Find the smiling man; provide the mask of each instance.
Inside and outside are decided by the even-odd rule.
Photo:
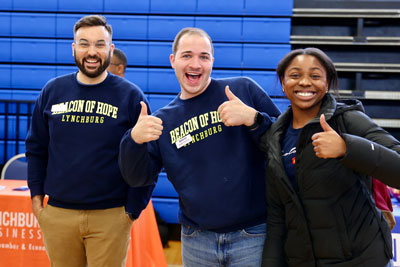
[[[124,79],[106,72],[114,47],[112,43],[112,29],[104,17],[96,15],[82,17],[74,26],[74,41],[72,45],[72,52],[79,71],[52,79],[44,87],[36,102],[31,125],[26,142],[28,165],[28,184],[31,191],[33,212],[38,220],[43,234],[45,246],[52,266],[71,267],[125,266],[132,222],[146,206],[151,196],[153,186],[141,188],[132,188],[123,180],[118,167],[118,159],[119,143],[124,133],[137,122],[141,108],[140,101],[147,102],[141,90],[135,85]],[[48,204],[43,208],[43,195],[49,195]]]
[[[120,167],[126,181],[133,186],[140,186],[154,183],[162,167],[164,167],[180,198],[179,220],[182,225],[181,233],[183,266],[260,266],[266,230],[264,220],[266,216],[266,206],[264,198],[264,156],[257,146],[260,135],[270,126],[273,117],[279,116],[279,111],[262,88],[249,78],[240,77],[221,79],[210,78],[214,60],[214,51],[211,39],[207,33],[198,28],[184,28],[175,37],[170,61],[180,85],[180,94],[166,106],[148,117],[146,104],[142,103],[141,114],[136,125],[126,133],[121,143],[120,158]]]

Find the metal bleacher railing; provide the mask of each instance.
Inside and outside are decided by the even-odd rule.
[[[329,0],[325,1],[303,0],[297,0],[294,6],[292,20],[291,45],[295,48],[310,46],[318,47],[326,52],[332,58],[339,73],[339,84],[342,88],[339,92],[342,97],[359,98],[363,103],[367,113],[379,125],[385,128],[398,138],[400,137],[400,89],[400,59],[397,48],[400,44],[400,1],[339,1]]]
[[[15,100],[6,100],[0,99],[0,146],[1,150],[0,157],[0,165],[3,166],[8,159],[17,154],[25,152],[25,141],[26,135],[30,125],[32,115],[33,107],[33,101]]]

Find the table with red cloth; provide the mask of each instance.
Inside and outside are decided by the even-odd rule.
[[[32,212],[31,207],[30,193],[26,186],[26,181],[14,180],[0,180],[0,258],[1,266],[17,267],[19,266],[30,267],[45,266],[51,266],[43,244],[42,235],[38,223]],[[129,247],[126,267],[166,267],[167,265],[160,238],[153,208],[151,200],[149,204],[132,226],[130,246]]]

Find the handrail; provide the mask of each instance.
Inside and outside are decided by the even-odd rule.
[[[332,8],[294,8],[292,17],[317,17],[340,18],[400,18],[400,9],[346,9],[338,8],[340,9]]]

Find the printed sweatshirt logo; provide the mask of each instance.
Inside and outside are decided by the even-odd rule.
[[[105,117],[109,117],[117,120],[118,114],[118,107],[114,106],[110,104],[98,101],[90,100],[73,100],[53,105],[51,109],[52,115],[57,115],[62,114],[61,120],[62,122],[79,123],[103,123]],[[76,115],[72,113],[78,113],[83,115]]]
[[[222,126],[220,123],[222,121],[217,111],[212,111],[193,117],[181,124],[181,125],[170,131],[171,144],[175,144],[179,140],[189,134],[191,134],[192,139],[191,143],[194,143],[204,139],[214,134],[222,132]],[[190,133],[194,132],[200,130],[202,131],[193,134]],[[218,125],[213,125],[218,123]]]

